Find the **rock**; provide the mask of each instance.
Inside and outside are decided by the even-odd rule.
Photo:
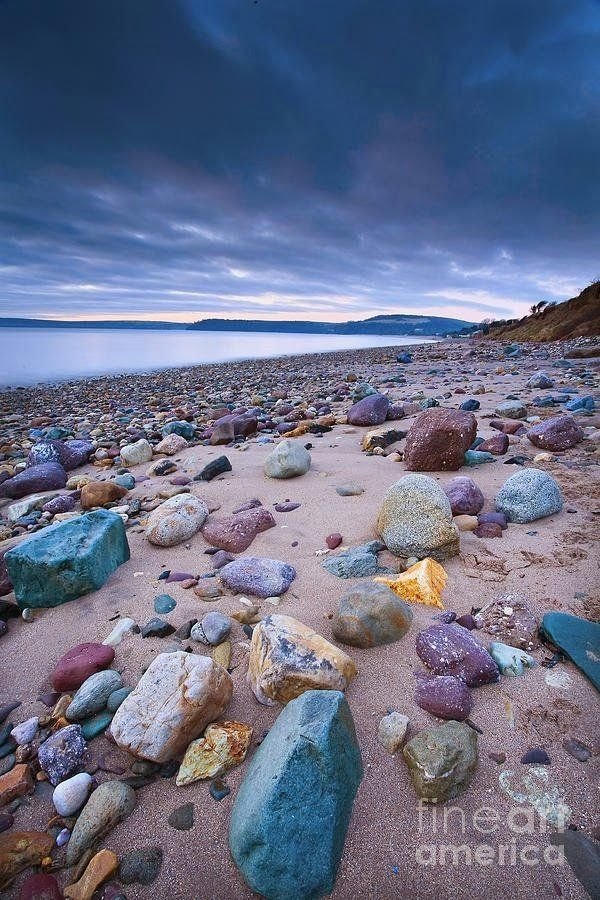
[[[600,644],[600,624],[565,613],[551,612],[544,615],[541,625],[541,632],[581,670],[598,690],[600,690],[600,655],[598,651]]]
[[[147,622],[141,629],[140,633],[142,638],[155,637],[162,638],[174,633],[176,628],[168,622],[158,617],[154,617]]]
[[[571,415],[562,415],[545,420],[535,425],[527,431],[527,438],[535,446],[543,450],[553,452],[562,451],[573,447],[584,439],[584,432]]]
[[[122,679],[118,672],[111,670],[104,670],[91,675],[79,688],[65,714],[68,721],[79,721],[105,708],[106,704],[111,693],[123,686]]]
[[[194,825],[194,804],[190,802],[178,807],[172,811],[167,820],[169,825],[176,830],[187,831],[191,829]]]
[[[152,460],[153,453],[151,445],[144,437],[134,443],[123,446],[120,450],[120,455],[123,466],[131,466],[143,464]]]
[[[82,807],[86,801],[90,792],[92,785],[92,777],[87,773],[81,773],[71,777],[57,785],[54,790],[52,800],[58,815],[65,817],[69,817],[75,815]]]
[[[507,400],[499,403],[495,410],[496,415],[503,416],[512,419],[524,419],[528,413],[527,408],[523,402],[519,400]]]
[[[403,754],[409,768],[414,787],[421,800],[437,803],[452,799],[466,790],[473,776],[477,763],[477,733],[463,722],[449,721],[440,726],[422,731],[405,745]]]
[[[592,752],[590,748],[582,742],[576,739],[568,738],[563,741],[562,746],[571,756],[581,762],[585,762],[591,758]]]
[[[503,455],[507,452],[509,445],[509,439],[508,434],[501,432],[482,442],[477,449],[480,451],[496,455]]]
[[[351,812],[354,796],[362,778],[362,764],[350,710],[342,694],[335,691],[309,691],[291,702],[281,713],[249,764],[246,776],[238,792],[232,812],[229,834],[229,844],[234,861],[251,889],[270,899],[320,897],[333,889]],[[306,815],[307,798],[310,798],[310,816]]]
[[[208,645],[215,646],[219,644],[228,637],[231,629],[231,619],[226,615],[217,611],[212,611],[203,616],[202,620],[192,627],[190,635],[192,639]]]
[[[524,433],[525,429],[522,422],[517,421],[513,422],[510,422],[495,420],[489,422],[491,428],[493,428],[507,435],[512,435]]]
[[[189,446],[186,438],[173,432],[164,437],[155,447],[155,452],[164,454],[170,456],[177,454]]]
[[[193,423],[183,420],[179,421],[172,421],[163,426],[162,431],[163,437],[172,434],[176,434],[188,440],[192,440],[194,437],[197,429]]]
[[[154,598],[154,611],[159,614],[167,614],[176,608],[176,602],[174,598],[167,594],[162,594]]]
[[[222,422],[217,421],[211,430],[210,440],[210,444],[214,446],[231,443],[235,438],[235,432],[234,423],[229,416],[226,416]]]
[[[325,541],[326,545],[329,549],[333,550],[340,546],[343,541],[343,537],[340,533],[336,532],[331,534],[326,537]]]
[[[53,516],[64,513],[70,512],[75,509],[76,503],[75,496],[68,494],[62,494],[46,501],[42,507],[42,511],[50,513]]]
[[[0,497],[18,499],[30,494],[38,493],[60,489],[65,487],[68,478],[64,469],[58,462],[49,462],[28,468],[1,483],[0,484]]]
[[[7,887],[20,872],[30,867],[39,865],[50,854],[55,840],[47,832],[31,831],[12,831],[7,833],[0,834],[0,891]]]
[[[495,502],[496,510],[505,514],[509,522],[526,523],[551,515],[560,511],[563,505],[561,493],[557,483],[554,478],[547,473],[535,468],[528,468],[517,472],[508,478],[498,492]]]
[[[245,593],[262,598],[273,596],[279,596],[285,593],[296,576],[296,571],[293,566],[274,559],[248,556],[236,559],[219,570],[219,576],[222,583],[231,590],[241,593]]]
[[[387,587],[370,582],[364,582],[343,595],[340,601],[338,610],[332,622],[332,634],[339,640],[346,644],[363,648],[377,646],[394,642],[400,640],[409,630],[413,617],[412,610]]]
[[[410,471],[428,471],[457,470],[463,465],[464,455],[475,439],[477,430],[477,422],[473,413],[440,408],[433,408],[425,411],[416,418],[407,435],[404,452],[404,461],[406,469]]]
[[[64,897],[73,900],[90,900],[97,889],[117,871],[119,860],[115,853],[109,850],[103,849],[94,855],[86,867],[84,872],[78,881],[64,888]]]
[[[124,700],[131,692],[131,688],[123,687],[116,690],[110,694],[106,706],[107,710],[114,713],[119,707]]]
[[[500,676],[497,665],[485,648],[480,645],[467,629],[453,623],[434,623],[417,635],[416,644],[417,654],[422,661],[435,675],[453,675],[462,680],[471,688],[498,681]]]
[[[528,751],[522,756],[520,760],[522,764],[536,765],[550,765],[551,761],[549,756],[546,751],[541,748],[535,748]]]
[[[62,496],[55,491],[43,491],[45,492],[30,495],[11,504],[6,508],[5,513],[9,523],[14,524],[34,511],[44,507],[47,503]]]
[[[446,584],[448,576],[442,566],[431,558],[426,558],[409,567],[405,572],[391,578],[379,577],[374,580],[386,585],[399,597],[403,600],[444,608],[441,598],[441,594]]]
[[[81,493],[81,503],[82,509],[87,510],[97,507],[103,507],[105,504],[119,500],[127,494],[127,489],[113,482],[103,482],[99,481],[89,483],[83,486]]]
[[[227,672],[207,657],[178,652],[160,654],[154,659],[135,687],[116,712],[111,725],[111,733],[117,745],[136,756],[158,762],[164,762],[180,755],[194,738],[203,731],[208,724],[224,712],[232,696],[232,680]]]
[[[444,491],[450,502],[453,517],[454,516],[463,514],[472,515],[476,515],[480,512],[484,505],[485,500],[482,492],[478,485],[469,477],[459,476],[454,478],[444,486]]]
[[[264,466],[264,471],[268,478],[287,479],[305,474],[309,470],[311,463],[311,455],[298,440],[286,439],[279,443],[266,458]]]
[[[351,407],[347,414],[347,420],[349,424],[359,426],[374,426],[383,424],[386,420],[386,418],[390,404],[388,397],[375,393],[367,396],[360,400]]]
[[[124,884],[130,884],[137,883],[147,885],[153,883],[159,875],[162,866],[163,856],[163,848],[156,846],[131,851],[122,858],[119,868],[119,880]]]
[[[401,440],[406,436],[407,432],[386,425],[368,432],[363,438],[361,443],[363,451],[370,452],[376,449],[384,449],[394,443]]]
[[[82,731],[85,739],[90,740],[99,735],[105,732],[112,719],[112,713],[108,711],[103,711],[87,719],[82,722]]]
[[[129,473],[124,473],[126,474],[118,475],[115,479],[115,483],[120,486],[126,489],[126,490],[130,490],[134,488],[136,484],[136,480],[134,476]]]
[[[551,843],[563,847],[565,856],[575,875],[589,896],[593,900],[600,897],[600,848],[597,843],[589,839],[581,830],[561,829],[560,831],[551,833],[549,839]]]
[[[439,675],[430,676],[417,674],[417,688],[415,694],[415,701],[419,707],[436,716],[443,719],[463,721],[469,717],[472,709],[472,701],[470,689],[462,680],[451,675],[447,676]]]
[[[273,614],[268,616],[259,622],[253,630],[248,669],[248,680],[257,700],[266,705],[273,705],[277,702],[285,704],[306,691],[315,689],[344,691],[356,672],[356,666],[349,656],[299,621],[289,616]]]
[[[116,568],[128,560],[130,555],[123,520],[117,515],[107,510],[97,510],[50,527],[32,536],[6,553],[5,560],[19,606],[23,609],[55,606],[74,599],[101,587]]]
[[[228,670],[231,662],[231,650],[232,652],[231,641],[227,640],[212,648],[211,656],[214,662]]]
[[[48,776],[50,783],[55,786],[68,777],[81,763],[87,747],[80,725],[69,725],[57,731],[41,744],[38,751],[38,759],[40,767]]]
[[[17,764],[7,773],[0,776],[0,808],[4,807],[17,798],[25,795],[31,790],[32,786],[31,772],[27,764]]]
[[[503,535],[503,528],[497,523],[480,523],[474,530],[474,534],[480,538],[501,538]]]
[[[463,515],[457,515],[453,520],[459,532],[472,532],[477,528],[479,524],[477,516]]]
[[[92,643],[83,643],[73,648],[60,658],[51,675],[52,684],[57,691],[68,692],[78,689],[90,675],[110,667],[116,654],[113,649],[102,644]]]
[[[213,546],[232,553],[239,553],[245,551],[251,544],[257,535],[275,526],[275,520],[269,511],[262,506],[257,508],[241,512],[220,520],[209,519],[202,529],[202,534],[205,540]]]
[[[537,664],[535,659],[530,655],[524,651],[500,642],[492,642],[489,649],[490,654],[496,663],[502,675],[507,676],[515,676],[524,675],[524,668],[532,668]]]
[[[371,541],[366,544],[345,551],[324,560],[323,566],[328,572],[341,578],[351,578],[366,577],[391,571],[378,565],[378,553],[385,549],[385,545],[379,541]]]
[[[527,382],[527,387],[533,389],[548,389],[554,387],[554,382],[544,371],[538,371],[529,378]]]
[[[378,740],[392,755],[400,750],[405,739],[409,724],[408,716],[392,711],[381,719],[378,726]]]
[[[204,501],[190,494],[180,494],[172,497],[161,504],[150,514],[146,528],[146,536],[150,543],[163,547],[170,547],[181,543],[189,539],[200,530],[208,515],[208,509]]]
[[[223,455],[208,463],[194,479],[197,480],[211,481],[216,477],[227,472],[232,471],[232,467],[228,458]]]
[[[238,765],[244,761],[252,736],[252,728],[242,723],[229,721],[224,721],[209,725],[201,738],[192,741],[188,747],[176,777],[176,786],[183,786],[202,779],[213,778]]]
[[[478,448],[477,450],[468,449],[464,455],[464,465],[468,467],[474,467],[483,464],[495,462],[495,458],[493,454],[485,452],[481,452]]]
[[[19,725],[12,729],[10,733],[14,741],[19,745],[27,744],[33,740],[38,729],[39,718],[38,716],[34,716],[19,724]]]
[[[419,558],[430,557],[441,562],[459,552],[459,533],[452,520],[450,503],[442,489],[431,477],[413,473],[404,477],[390,487],[385,496],[377,518],[376,530],[389,549],[398,556],[407,557],[415,556]]]
[[[47,873],[38,873],[28,877],[22,884],[19,896],[19,900],[62,900],[63,895],[54,876]]]
[[[120,644],[127,633],[131,632],[135,625],[135,620],[129,617],[124,617],[119,619],[110,633],[101,644],[103,645],[112,648]]]
[[[119,781],[108,781],[101,784],[91,795],[80,813],[74,826],[67,848],[66,861],[69,866],[75,865],[80,859],[83,854],[132,812],[136,803],[136,796],[133,788]]]
[[[358,496],[364,493],[364,487],[353,482],[349,482],[341,485],[337,485],[335,488],[337,494],[344,497],[351,496]]]
[[[480,513],[477,518],[479,524],[487,524],[491,523],[498,524],[503,530],[507,528],[507,519],[505,514],[501,512],[490,512],[486,513]]]
[[[12,592],[13,588],[9,575],[5,559],[6,550],[0,550],[0,598]]]
[[[196,596],[204,600],[211,600],[222,596],[223,592],[220,586],[215,579],[211,578],[200,579],[198,584],[194,586],[193,591]]]

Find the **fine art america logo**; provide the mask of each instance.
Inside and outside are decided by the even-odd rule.
[[[466,813],[462,808],[454,806],[437,807],[420,801],[418,807],[418,833],[423,842],[416,845],[416,863],[425,867],[464,866],[487,867],[494,865],[502,867],[551,865],[557,866],[565,863],[563,844],[547,843],[548,839],[535,841],[540,837],[551,833],[553,837],[563,831],[565,823],[558,829],[549,826],[543,818],[536,817],[534,809],[521,806],[510,807],[502,813],[490,806],[481,806],[471,813]]]

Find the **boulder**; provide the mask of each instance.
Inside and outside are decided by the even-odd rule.
[[[298,440],[286,439],[279,443],[266,458],[264,466],[264,471],[267,477],[278,479],[287,479],[305,474],[309,470],[311,463],[311,457],[309,452]]]
[[[600,692],[600,655],[598,651],[600,644],[600,623],[590,621],[570,614],[558,612],[551,612],[544,615],[541,625],[542,634],[568,657],[583,672],[596,688]]]
[[[317,689],[343,691],[356,673],[356,666],[350,657],[304,624],[289,616],[273,614],[260,621],[253,630],[248,668],[248,680],[257,700],[266,705],[274,705],[279,702],[284,704],[308,690]]]
[[[410,471],[430,471],[457,470],[463,465],[464,455],[475,439],[477,431],[477,421],[473,413],[441,408],[431,408],[423,412],[416,418],[407,435],[404,452],[404,461],[406,469]]]
[[[153,454],[152,448],[147,439],[142,438],[134,443],[123,446],[120,450],[120,455],[123,466],[130,466],[139,465],[151,461]]]
[[[390,551],[401,557],[431,557],[440,562],[457,554],[459,550],[459,533],[453,521],[450,503],[441,487],[430,477],[419,474],[411,474],[404,477],[390,487],[385,496],[377,517],[376,530]]]
[[[68,692],[78,689],[93,673],[109,668],[115,658],[115,651],[111,646],[95,643],[82,643],[73,648],[61,657],[52,672],[51,679],[53,686],[58,692]]]
[[[456,797],[467,789],[477,766],[477,733],[464,722],[449,721],[440,726],[421,731],[404,746],[403,755],[409,768],[414,787],[421,800],[434,803],[443,802]]]
[[[119,500],[127,494],[127,489],[114,482],[102,482],[98,481],[89,483],[84,485],[81,490],[81,505],[83,510],[89,510],[98,507],[102,507],[106,504]]]
[[[423,663],[436,675],[451,675],[457,677],[471,687],[497,682],[500,676],[498,667],[486,649],[472,636],[470,631],[458,624],[438,622],[418,633],[416,641],[416,652]]]
[[[211,519],[205,523],[202,529],[202,534],[205,540],[213,546],[232,553],[239,553],[245,551],[250,546],[257,535],[275,526],[275,520],[269,511],[261,506],[256,508],[239,512],[223,519]]]
[[[347,414],[347,420],[349,424],[359,426],[374,426],[383,424],[386,420],[390,404],[389,397],[376,393],[372,393],[360,400],[351,407]]]
[[[55,440],[42,441],[34,444],[29,453],[27,460],[27,468],[50,462],[58,462],[67,472],[86,463],[94,448],[92,441],[76,439],[67,441]]]
[[[242,723],[230,721],[223,721],[208,725],[202,737],[191,742],[187,749],[176,777],[176,786],[182,786],[204,779],[213,778],[238,765],[244,761],[252,736],[252,728]]]
[[[73,828],[67,848],[66,861],[68,866],[74,866],[89,848],[93,847],[96,842],[131,813],[135,806],[136,800],[135,792],[131,786],[119,781],[106,781],[93,791],[79,815]]]
[[[555,452],[570,449],[583,440],[584,436],[583,430],[571,415],[561,415],[541,422],[535,425],[527,431],[527,437],[530,442],[540,449]]]
[[[177,454],[189,446],[187,440],[183,437],[175,433],[171,433],[166,436],[156,445],[155,450],[156,453],[161,453],[170,456]]]
[[[293,566],[275,559],[249,556],[236,559],[222,567],[219,571],[219,576],[223,585],[235,592],[246,593],[262,598],[282,595],[289,587],[296,576],[296,571]]]
[[[558,485],[554,478],[544,471],[533,468],[527,468],[519,471],[509,477],[501,487],[495,499],[496,510],[505,514],[508,521],[523,524],[551,515],[560,511],[563,505],[561,493]]]
[[[351,814],[354,797],[362,777],[362,764],[351,712],[342,694],[336,691],[308,691],[293,701],[283,710],[252,758],[245,778],[237,794],[231,817],[229,843],[233,859],[251,889],[271,900],[287,898],[317,898],[330,893],[333,888]],[[311,812],[307,816],[307,802]]]
[[[153,660],[134,689],[119,706],[112,721],[110,732],[117,745],[136,756],[156,762],[164,762],[182,754],[193,739],[203,732],[207,725],[223,713],[232,696],[232,681],[227,671],[207,657],[177,651],[160,654]]]
[[[146,536],[149,542],[155,545],[163,547],[171,547],[189,539],[200,530],[208,515],[208,509],[204,501],[191,494],[178,494],[165,501],[150,513],[146,527]]]
[[[476,515],[480,512],[484,505],[484,496],[480,488],[471,478],[462,476],[457,476],[444,486],[444,491],[450,502],[452,514],[454,516],[463,514],[472,515]]]
[[[122,519],[114,513],[104,510],[96,510],[73,519],[50,526],[32,536],[5,554],[5,559],[18,604],[23,608],[53,607],[77,598],[101,587],[116,568],[130,558],[129,548]]]
[[[28,468],[1,483],[0,488],[0,498],[20,499],[30,494],[60,489],[65,487],[67,480],[66,470],[57,462],[48,462]]]
[[[332,634],[339,640],[348,645],[365,648],[391,643],[400,640],[409,630],[413,617],[412,609],[394,594],[387,586],[370,582],[364,582],[344,594],[340,601],[338,610],[332,621]]]

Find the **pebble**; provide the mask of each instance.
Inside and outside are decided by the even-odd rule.
[[[57,785],[54,790],[52,799],[56,810],[60,816],[69,817],[73,815],[79,811],[86,801],[90,792],[92,785],[92,777],[87,773],[80,773],[69,778]]]
[[[154,611],[159,614],[167,614],[173,610],[176,606],[176,602],[174,598],[167,594],[162,594],[154,598]]]
[[[193,803],[189,802],[178,807],[172,811],[167,820],[169,825],[176,830],[187,831],[194,827],[194,818],[195,808]]]
[[[83,683],[74,696],[72,701],[66,710],[66,717],[71,721],[83,720],[105,708],[109,696],[116,690],[120,689],[123,685],[122,679],[118,672],[111,670],[105,670],[92,675]]]
[[[125,854],[120,861],[119,870],[119,879],[124,884],[132,884],[136,883],[146,885],[153,883],[159,875],[162,866],[163,852],[161,847],[155,846],[131,851]]]
[[[32,741],[38,729],[39,717],[34,716],[12,729],[10,733],[14,741],[19,745],[27,744]]]
[[[521,757],[521,763],[535,765],[550,765],[551,761],[549,756],[546,751],[540,748],[536,748],[528,751]]]

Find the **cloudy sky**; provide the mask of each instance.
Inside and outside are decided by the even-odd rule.
[[[520,315],[535,301],[571,297],[600,273],[600,9],[598,0],[21,0],[0,0],[0,307],[3,315],[190,320],[212,315],[343,320],[385,312],[444,314],[472,320]]]

